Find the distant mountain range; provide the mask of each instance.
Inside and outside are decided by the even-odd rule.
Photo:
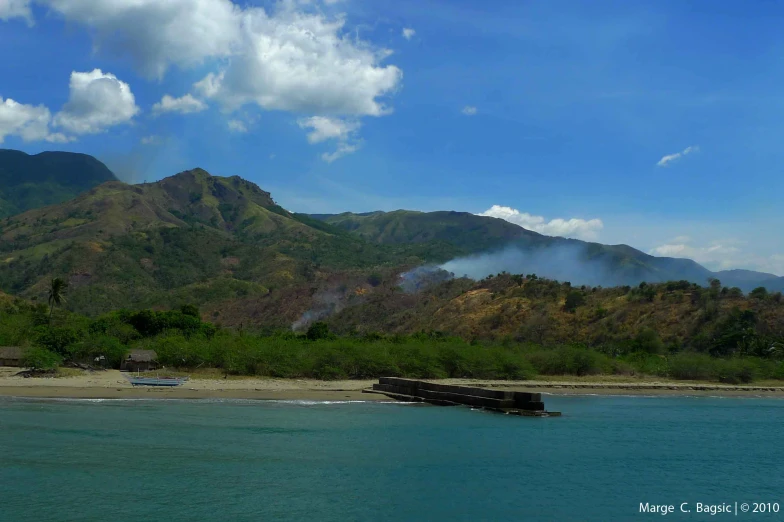
[[[689,259],[655,257],[625,245],[605,245],[566,238],[545,236],[500,219],[458,212],[419,212],[399,210],[392,212],[317,214],[310,215],[373,243],[390,245],[439,241],[454,245],[465,255],[507,250],[499,256],[485,255],[486,274],[499,272],[503,269],[511,273],[536,273],[542,276],[586,284],[610,286],[623,285],[635,285],[642,281],[655,282],[686,280],[703,285],[711,278],[718,278],[725,286],[742,288],[746,292],[762,285],[772,291],[784,291],[784,278],[771,274],[746,270],[728,270],[713,272]],[[465,265],[477,265],[468,261]]]
[[[579,284],[611,286],[683,279],[704,285],[711,276],[747,291],[762,285],[773,291],[784,289],[784,277],[739,269],[714,273],[690,260],[654,257],[624,245],[610,246],[542,235],[499,219],[458,212],[419,212],[405,211],[328,215],[291,213],[278,206],[267,191],[239,177],[218,177],[196,168],[151,184],[131,185],[119,182],[101,162],[87,155],[51,152],[30,156],[17,151],[0,150],[0,207],[8,217],[0,221],[0,291],[33,299],[45,299],[47,281],[59,275],[69,278],[69,307],[92,315],[121,307],[172,306],[188,302],[199,304],[207,318],[227,324],[250,323],[288,325],[312,310],[324,315],[359,303],[405,271],[421,265],[442,265],[457,276],[497,272],[529,273]]]

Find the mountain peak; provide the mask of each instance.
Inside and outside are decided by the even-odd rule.
[[[79,153],[53,151],[30,155],[22,151],[10,149],[0,149],[0,217],[11,215],[35,208],[61,203],[100,184],[118,179],[103,163],[91,156]]]

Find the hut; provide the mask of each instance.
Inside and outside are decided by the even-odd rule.
[[[154,350],[134,349],[136,350],[131,350],[121,364],[121,370],[128,371],[148,371],[158,369],[157,355]]]
[[[21,366],[21,361],[23,356],[23,352],[22,348],[18,347],[0,347],[0,366],[8,366],[17,367]]]

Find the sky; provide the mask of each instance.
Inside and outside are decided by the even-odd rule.
[[[0,0],[0,146],[35,153],[46,150],[85,152],[102,160],[125,182],[153,181],[197,166],[221,176],[239,175],[260,185],[288,210],[311,213],[386,210],[457,210],[502,218],[539,232],[613,244],[627,244],[654,255],[691,258],[712,269],[747,268],[784,276],[784,215],[782,211],[784,139],[784,31],[784,5],[773,2],[661,0],[642,1],[500,0],[275,0],[240,3],[227,0]]]

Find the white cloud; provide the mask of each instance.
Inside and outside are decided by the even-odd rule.
[[[696,245],[685,242],[672,242],[658,246],[649,250],[649,254],[658,256],[691,259],[713,270],[721,270],[739,268],[744,268],[777,274],[784,274],[784,255],[777,254],[765,256],[746,251],[742,248],[743,242],[731,239],[724,239]]]
[[[19,17],[25,19],[29,25],[33,25],[33,18],[30,6],[30,0],[0,0],[0,20],[7,21],[11,19]]]
[[[152,109],[155,114],[159,114],[165,112],[177,112],[181,114],[186,114],[198,112],[205,110],[208,106],[203,102],[195,98],[191,94],[187,94],[179,98],[175,98],[167,94],[159,102],[153,105]]]
[[[162,143],[162,139],[160,136],[154,135],[150,135],[141,138],[141,143],[145,145],[158,145]]]
[[[206,58],[222,58],[231,54],[240,37],[241,8],[229,0],[39,0],[70,21],[85,25],[93,30],[96,49],[114,55],[131,58],[136,67],[148,76],[161,78],[170,66],[190,67],[201,65]]]
[[[338,118],[329,118],[317,116],[298,120],[298,124],[302,129],[311,129],[308,135],[308,140],[311,144],[320,143],[329,140],[335,140],[338,142],[337,149],[331,153],[324,153],[320,156],[324,161],[331,163],[344,156],[357,151],[360,146],[356,137],[356,133],[361,126],[360,122],[343,120]]]
[[[407,40],[411,40],[415,34],[417,32],[412,28],[403,28],[402,31],[402,36]]]
[[[347,140],[355,132],[360,128],[361,124],[355,121],[346,121],[335,118],[328,118],[320,116],[313,117],[302,119],[298,121],[299,126],[304,129],[313,129],[308,135],[308,141],[311,143],[317,143],[332,139],[337,139],[343,141]]]
[[[337,148],[334,152],[330,153],[324,153],[320,156],[326,163],[331,163],[340,158],[351,153],[355,152],[359,149],[359,145],[355,144],[339,143]]]
[[[230,131],[240,133],[247,133],[248,131],[247,125],[243,121],[236,119],[232,119],[227,122],[227,125]]]
[[[227,66],[207,76],[195,86],[203,95],[220,101],[227,109],[232,110],[247,104],[255,104],[266,110],[280,110],[318,115],[380,116],[388,113],[390,109],[377,99],[394,90],[402,79],[402,71],[393,65],[383,66],[379,62],[388,54],[382,50],[373,50],[369,44],[357,41],[343,32],[344,21],[340,19],[329,20],[320,14],[303,13],[295,11],[291,3],[285,2],[279,10],[272,15],[260,8],[248,8],[243,12],[238,49]]]
[[[568,237],[592,240],[598,238],[598,232],[603,229],[603,222],[599,219],[584,220],[575,218],[567,219],[558,218],[548,221],[543,217],[520,212],[514,208],[497,205],[496,205],[478,215],[499,218],[518,225],[526,229],[541,233],[546,235]]]
[[[328,15],[312,0],[279,0],[270,10],[246,5],[242,7],[229,0],[39,0],[68,21],[84,25],[92,31],[96,51],[130,58],[138,69],[152,77],[162,78],[173,65],[182,68],[206,68],[207,74],[195,84],[193,94],[220,103],[228,113],[247,105],[255,105],[266,110],[281,110],[310,116],[345,117],[382,116],[392,112],[384,98],[396,91],[402,81],[402,72],[398,67],[382,63],[392,52],[359,39],[354,32],[345,29],[345,17]],[[158,110],[164,110],[163,99]],[[322,4],[337,1],[323,0]]]
[[[663,156],[657,163],[657,166],[662,167],[667,167],[671,163],[693,152],[699,152],[699,146],[688,146],[683,151]]]
[[[110,73],[103,73],[99,68],[89,72],[72,72],[70,80],[70,98],[53,120],[53,124],[66,129],[76,134],[93,134],[103,132],[109,127],[130,122],[139,111],[129,85]]]
[[[462,110],[461,112],[465,115],[470,116],[472,116],[477,114],[477,108],[474,106],[465,106]]]
[[[0,145],[6,137],[16,135],[26,142],[37,141],[44,141],[60,143],[71,141],[73,139],[60,133],[50,133],[51,114],[49,109],[43,105],[34,106],[19,103],[11,99],[4,100],[0,96]]]

